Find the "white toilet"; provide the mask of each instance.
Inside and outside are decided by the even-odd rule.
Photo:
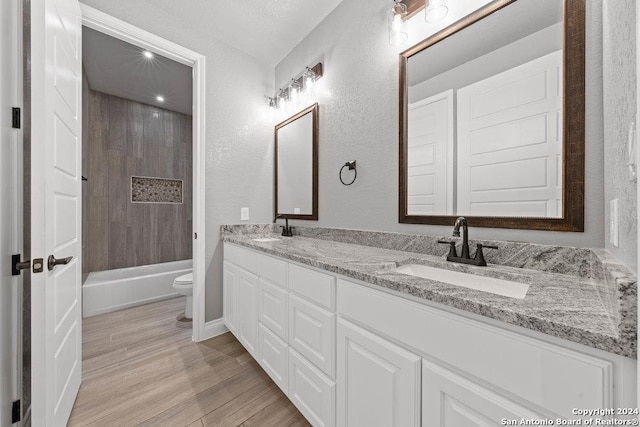
[[[176,292],[186,296],[185,318],[192,319],[193,297],[193,273],[189,273],[184,275],[183,275],[176,278],[173,283],[173,287]]]

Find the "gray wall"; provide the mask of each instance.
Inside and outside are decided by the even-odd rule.
[[[428,25],[420,15],[410,23],[410,41],[399,49],[389,45],[386,16],[389,0],[345,0],[337,8],[277,65],[275,83],[280,86],[307,65],[323,60],[326,74],[317,84],[317,100],[320,106],[319,157],[319,219],[317,226],[408,232],[432,235],[449,235],[452,227],[398,224],[398,53],[486,2],[479,1],[450,2],[450,16],[438,25]],[[604,244],[603,222],[602,55],[602,12],[599,0],[588,0],[587,27],[587,68],[586,185],[586,217],[584,233],[572,233],[472,228],[471,237],[602,248]],[[344,161],[358,160],[358,179],[351,187],[344,187],[338,180],[337,173]]]
[[[264,95],[273,91],[273,70],[252,57],[208,35],[205,30],[214,24],[208,15],[195,16],[188,21],[181,21],[162,10],[152,0],[82,0],[87,4],[141,28],[206,56],[206,106],[205,189],[206,230],[205,234],[206,290],[206,321],[222,317],[222,245],[219,239],[219,227],[223,224],[240,222],[240,207],[250,207],[251,222],[268,222],[272,220],[273,130],[271,123],[266,121]]]
[[[192,258],[192,120],[190,116],[95,91],[89,91],[89,108],[83,111],[88,121],[88,138],[83,141],[83,147],[87,146],[87,156],[83,160],[88,180],[83,186],[88,192],[88,208],[83,215],[83,224],[88,231],[88,271],[98,271],[160,263]],[[178,179],[183,181],[183,204],[131,203],[131,176]]]
[[[635,271],[637,271],[637,193],[636,184],[630,181],[627,165],[628,157],[627,139],[629,124],[635,119],[636,109],[636,40],[635,0],[605,0],[603,4],[604,99],[605,185],[605,234],[606,248]],[[609,202],[614,199],[619,199],[619,247],[614,247],[609,241],[608,229],[609,219]]]

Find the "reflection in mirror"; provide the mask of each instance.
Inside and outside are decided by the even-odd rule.
[[[565,0],[580,7],[573,8],[558,0],[511,0],[495,2],[401,54],[401,94],[403,101],[401,109],[401,222],[448,224],[446,216],[465,216],[485,218],[530,218],[559,220],[557,229],[578,229],[582,216],[565,208],[567,196],[579,193],[581,188],[574,187],[571,194],[566,193],[565,152],[568,132],[564,120],[565,111],[571,111],[573,123],[584,126],[584,89],[584,9],[584,0]],[[584,148],[584,135],[576,126],[571,137]],[[482,222],[474,221],[477,225],[500,226],[497,221]],[[535,228],[554,228],[553,224],[540,222]],[[575,86],[565,91],[565,78]],[[580,159],[574,157],[570,166],[579,166]],[[579,34],[564,34],[565,27]],[[527,229],[512,223],[504,226]],[[572,19],[577,24],[573,27],[567,23]],[[565,63],[572,69],[564,71]],[[572,176],[580,177],[577,169]],[[435,222],[428,217],[439,217]],[[565,46],[573,51],[565,52]]]
[[[310,107],[279,124],[275,128],[275,215],[285,215],[289,218],[300,219],[317,220],[318,213],[317,170],[318,104]]]

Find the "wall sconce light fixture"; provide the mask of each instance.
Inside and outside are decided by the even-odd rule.
[[[405,22],[424,9],[424,17],[426,22],[431,23],[435,23],[441,21],[448,13],[448,0],[395,0],[389,16],[389,42],[393,45],[401,45],[409,38],[405,26]]]
[[[389,42],[391,45],[398,46],[404,43],[409,38],[405,28],[405,20],[407,16],[407,6],[400,0],[394,0],[394,4],[389,13]]]
[[[448,13],[448,0],[427,0],[426,3],[425,14],[425,18],[426,22],[431,23],[440,22]]]
[[[316,65],[310,68],[306,66],[306,70],[301,74],[296,77],[291,79],[291,83],[286,87],[280,90],[272,97],[266,97],[269,107],[274,108],[282,108],[289,102],[296,102],[300,95],[304,93],[310,93],[316,81],[323,76],[323,63],[317,63]]]

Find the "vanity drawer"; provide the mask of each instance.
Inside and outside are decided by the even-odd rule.
[[[313,426],[335,426],[335,394],[336,392],[335,383],[293,350],[289,348],[289,390],[288,397]]]
[[[412,301],[345,280],[339,279],[337,307],[339,314],[395,342],[418,351],[426,358],[444,363],[469,376],[480,380],[504,391],[506,396],[515,396],[552,411],[555,415],[572,418],[571,408],[612,407],[612,363],[562,347],[433,307]]]
[[[258,273],[258,258],[259,254],[248,249],[243,248],[233,244],[225,243],[224,246],[224,260],[225,260],[256,274]]]
[[[289,264],[289,289],[306,298],[326,308],[331,311],[335,311],[335,277],[306,268],[298,266],[293,264]]]
[[[259,275],[277,285],[286,289],[287,287],[287,264],[286,262],[267,255],[257,254],[258,258],[258,267]]]
[[[282,339],[286,341],[288,338],[287,332],[288,320],[288,292],[281,288],[264,279],[259,279],[259,321],[269,328]]]
[[[288,359],[288,345],[261,323],[259,325],[259,360],[260,364],[267,373],[286,395],[288,388],[288,372],[289,368]]]
[[[295,349],[331,377],[335,378],[335,314],[306,301],[294,295],[289,295],[289,345]]]

